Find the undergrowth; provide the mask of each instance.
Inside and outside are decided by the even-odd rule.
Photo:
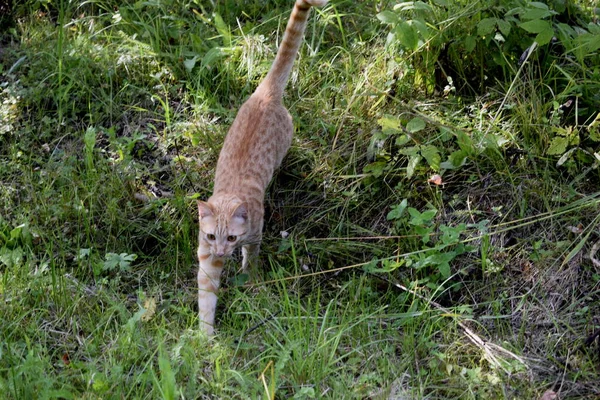
[[[588,1],[543,3],[512,0],[473,2],[424,2],[334,1],[313,13],[284,100],[295,121],[295,142],[267,192],[263,267],[252,272],[249,283],[237,274],[236,259],[229,264],[219,299],[217,337],[209,340],[199,331],[195,297],[196,200],[210,196],[215,163],[224,137],[238,109],[268,71],[293,4],[279,0],[209,2],[177,0],[143,2],[31,0],[0,6],[0,292],[0,393],[7,399],[54,398],[390,398],[497,398],[532,399],[549,390],[563,398],[597,398],[600,263],[596,259],[599,236],[599,30],[595,5]]]

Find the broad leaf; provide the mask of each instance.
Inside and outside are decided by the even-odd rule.
[[[471,52],[475,49],[476,45],[476,38],[473,36],[467,36],[464,41],[465,49],[466,52]]]
[[[217,13],[215,13],[214,16],[215,27],[223,39],[223,43],[224,47],[231,47],[231,43],[232,39],[231,34],[229,28],[225,23],[222,17]]]
[[[393,24],[398,23],[399,19],[398,15],[394,12],[389,10],[385,10],[377,14],[377,18],[382,22],[388,24]]]
[[[538,45],[542,46],[550,42],[554,36],[554,31],[551,27],[550,29],[540,32],[536,37],[535,40],[538,44]]]
[[[551,10],[545,9],[533,8],[535,9],[530,9],[521,15],[521,19],[525,20],[529,20],[540,19],[546,18],[556,14],[557,13]]]
[[[511,28],[511,24],[508,22],[504,20],[500,19],[498,19],[497,22],[498,27],[501,33],[506,37],[510,34]]]
[[[426,125],[424,121],[420,118],[414,118],[408,122],[406,126],[406,128],[410,133],[414,133],[420,131],[424,129]]]
[[[450,155],[447,161],[441,163],[439,168],[446,169],[450,169],[450,170],[459,168],[463,166],[466,162],[467,157],[467,153],[463,150],[457,150]]]
[[[395,33],[398,40],[403,46],[411,50],[416,50],[418,47],[418,36],[416,30],[414,26],[402,20],[395,28]]]
[[[554,137],[546,153],[546,154],[551,155],[556,155],[563,154],[566,150],[569,143],[569,139],[567,137],[557,136],[555,137]]]
[[[426,145],[421,148],[421,154],[426,160],[429,165],[433,170],[438,171],[440,167],[441,157],[439,152],[436,146],[432,145]]]
[[[462,150],[470,154],[474,153],[474,149],[475,150],[472,138],[465,133],[465,132],[461,130],[457,130],[456,133],[457,141],[460,148]]]
[[[538,19],[530,21],[529,21],[519,24],[519,26],[525,30],[530,33],[540,33],[548,30],[552,30],[552,26],[550,22],[543,20]]]
[[[497,19],[495,18],[484,18],[478,23],[477,28],[477,34],[482,37],[490,34],[494,31]]]
[[[410,137],[407,135],[406,135],[402,134],[404,135],[399,135],[396,139],[395,145],[400,146],[400,147],[405,145],[406,144],[410,141]]]
[[[392,116],[388,115],[383,115],[385,116],[376,121],[381,127],[383,133],[390,134],[396,133],[401,131],[400,128],[400,123],[398,119]]]
[[[198,60],[198,57],[196,56],[192,57],[194,58],[185,59],[183,63],[184,63],[184,67],[185,67],[188,73],[192,72],[192,71]]]
[[[380,177],[383,173],[387,165],[387,162],[383,161],[376,161],[376,162],[369,164],[364,168],[364,172],[366,173],[370,173],[375,177]]]
[[[419,163],[421,159],[421,155],[413,155],[409,160],[407,167],[407,178],[411,178],[414,174],[415,170]]]
[[[387,220],[397,220],[401,218],[405,211],[407,206],[407,199],[403,199],[401,203],[395,206],[387,215]]]

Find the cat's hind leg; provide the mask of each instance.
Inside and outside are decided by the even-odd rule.
[[[260,240],[258,243],[246,244],[242,246],[242,272],[247,274],[248,270],[248,266],[257,262],[260,249]]]

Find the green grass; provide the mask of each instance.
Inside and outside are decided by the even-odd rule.
[[[598,329],[600,273],[589,258],[598,239],[599,179],[595,150],[598,134],[594,72],[587,63],[598,51],[547,66],[537,53],[521,71],[513,57],[501,76],[477,93],[432,91],[431,78],[422,78],[423,61],[385,43],[389,28],[375,17],[380,11],[392,9],[393,3],[336,1],[313,14],[284,99],[296,123],[294,144],[267,192],[262,268],[252,271],[249,283],[237,275],[237,260],[225,271],[217,312],[217,336],[209,341],[198,328],[196,304],[196,199],[210,196],[214,168],[223,138],[237,110],[268,70],[293,2],[179,2],[31,1],[16,3],[12,20],[2,19],[0,62],[0,391],[4,399],[211,398],[533,399],[552,388],[563,398],[597,398],[598,340],[584,343]],[[563,117],[559,108],[574,92],[581,107]],[[442,173],[443,185],[427,183],[433,173]],[[568,144],[564,151],[548,151],[558,140]],[[477,14],[471,6],[458,14],[461,18]],[[460,73],[463,80],[472,68],[465,64]]]

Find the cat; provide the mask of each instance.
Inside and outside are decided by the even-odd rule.
[[[246,270],[257,258],[262,237],[264,210],[263,202],[266,188],[290,147],[293,133],[292,117],[282,103],[283,93],[304,34],[310,8],[324,6],[328,0],[297,0],[290,16],[284,36],[270,70],[255,91],[240,109],[226,137],[217,162],[213,194],[207,201],[198,201],[199,223],[199,234],[198,257],[199,261],[198,282],[198,298],[200,326],[211,337],[214,333],[214,322],[218,288],[225,260],[237,248],[242,247],[242,271]]]

